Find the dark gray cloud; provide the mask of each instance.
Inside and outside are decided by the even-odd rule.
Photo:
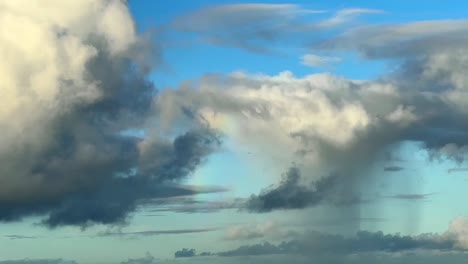
[[[245,207],[248,211],[255,212],[268,212],[281,209],[300,209],[320,204],[326,202],[332,202],[333,196],[340,182],[339,177],[335,175],[324,177],[314,182],[310,185],[304,185],[301,181],[301,174],[299,168],[295,167],[291,167],[283,176],[283,178],[279,185],[268,189],[263,190],[260,194],[251,196],[245,203]],[[336,201],[339,205],[352,204],[360,201],[360,198],[352,197],[346,200],[344,198]]]
[[[166,199],[161,200],[161,204],[152,204],[146,211],[153,212],[165,212],[188,213],[212,213],[222,211],[220,210],[237,209],[242,208],[245,201],[245,199],[239,198],[233,200],[219,201],[208,200],[194,199],[190,197],[176,197],[172,198]]]
[[[272,255],[303,256],[307,259],[331,256],[342,258],[346,258],[350,256],[360,257],[369,254],[391,254],[394,256],[404,254],[416,254],[419,252],[424,252],[428,254],[435,252],[439,254],[446,252],[466,252],[468,248],[466,241],[468,224],[467,217],[459,217],[450,222],[448,230],[440,234],[432,233],[426,233],[418,235],[385,234],[382,232],[357,231],[354,236],[349,236],[313,231],[298,233],[293,234],[295,238],[278,243],[272,243],[267,241],[257,244],[243,245],[234,249],[210,254],[210,256],[231,257]]]
[[[99,237],[114,236],[122,236],[120,237],[129,236],[148,236],[169,235],[187,234],[196,233],[201,233],[210,232],[218,230],[217,228],[205,228],[203,229],[187,229],[165,230],[151,230],[132,232],[122,232],[124,231],[115,232],[109,231],[98,234]]]
[[[42,238],[42,236],[34,236],[18,235],[5,235],[4,237],[8,238],[12,240],[21,239],[35,239]]]
[[[190,249],[184,248],[180,250],[175,252],[174,255],[175,258],[185,258],[192,257],[196,256],[196,250],[194,249]]]
[[[366,186],[382,175],[370,175],[370,168],[381,162],[383,153],[391,152],[408,143],[416,145],[429,154],[430,161],[445,160],[464,161],[468,150],[468,124],[459,121],[467,118],[467,104],[466,95],[468,62],[464,37],[466,21],[436,21],[428,23],[410,23],[384,26],[378,25],[357,29],[331,39],[322,46],[312,46],[314,50],[331,52],[343,50],[359,53],[370,59],[393,59],[394,71],[385,73],[377,79],[365,81],[357,81],[330,74],[313,74],[298,78],[290,72],[283,72],[275,76],[235,73],[228,75],[209,75],[200,78],[198,89],[179,89],[166,92],[162,97],[167,99],[166,103],[183,105],[204,116],[215,125],[216,117],[226,118],[236,123],[238,130],[224,132],[249,145],[249,151],[276,164],[276,157],[284,163],[299,160],[308,180],[318,177],[313,172],[318,171],[324,175],[334,172],[343,176],[338,181],[340,186],[331,188],[330,193],[333,198],[324,198],[318,188],[294,182],[293,178],[252,197],[246,205],[252,211],[266,212],[277,209],[304,208],[335,199],[336,204],[356,204],[364,201],[356,193],[368,192],[374,194],[381,191]],[[362,210],[343,210],[342,214],[358,220]],[[425,196],[400,196],[399,199],[420,200]],[[455,44],[445,45],[443,39],[448,33]],[[420,210],[410,210],[408,215],[417,220]],[[405,192],[418,194],[417,186],[411,186]],[[420,221],[414,221],[409,228],[418,226]],[[412,39],[419,36],[420,40],[413,43]],[[397,171],[397,168],[387,168],[387,171]],[[360,227],[358,222],[353,228]]]
[[[329,264],[343,264],[341,263],[352,264],[377,263],[382,264],[437,264],[441,263],[460,264],[466,263],[466,253],[454,252],[433,252],[423,251],[425,252],[405,253],[372,253],[354,254],[345,256],[327,255],[317,255],[312,257],[308,256],[275,254],[273,255],[241,256],[235,257],[219,257],[215,256],[209,257],[205,257],[191,258],[189,262],[195,264],[204,264],[208,263],[225,264],[237,264],[241,263],[246,264],[269,263],[274,264],[282,264],[286,263],[297,264],[320,264],[324,263]],[[160,263],[186,263],[186,260],[169,260],[167,261],[160,261]]]
[[[387,198],[405,200],[424,200],[434,195],[436,193],[428,193],[426,194],[400,194],[396,195],[384,196]]]
[[[388,167],[384,167],[384,171],[391,172],[397,172],[405,169],[405,168],[398,166],[386,166]]]
[[[41,47],[47,47],[50,56],[41,56],[36,52],[24,52],[13,46],[8,46],[10,54],[23,54],[31,64],[21,64],[11,67],[11,62],[5,61],[11,70],[7,74],[12,80],[4,90],[13,98],[5,98],[0,116],[0,128],[3,132],[0,141],[0,221],[16,221],[28,216],[44,216],[42,223],[50,227],[69,225],[85,226],[94,223],[111,224],[125,222],[129,215],[144,201],[155,198],[195,194],[199,192],[171,186],[188,176],[219,146],[219,136],[194,117],[185,117],[174,130],[164,131],[156,128],[160,117],[155,105],[158,100],[158,91],[148,77],[160,55],[160,51],[147,38],[137,35],[132,18],[124,1],[108,1],[102,0],[95,3],[58,2],[54,4],[63,10],[77,10],[76,15],[87,23],[78,23],[58,19],[53,5],[46,7],[40,12],[30,12],[30,21],[45,21],[31,28],[25,28],[24,32],[37,32],[36,27],[54,38],[37,37]],[[2,9],[1,14],[8,13],[14,21],[23,19],[15,10],[24,8],[12,2],[10,8]],[[7,39],[14,38],[21,44],[29,35],[8,33]],[[103,26],[103,16],[116,25]],[[49,65],[51,70],[43,70],[43,65]]]
[[[242,246],[236,249],[217,253],[217,255],[226,257],[237,256],[249,256],[279,254],[294,254],[311,256],[325,254],[330,254],[343,255],[370,252],[393,252],[423,250],[456,250],[456,242],[451,240],[441,239],[435,235],[406,236],[385,234],[381,232],[374,232],[361,231],[352,237],[345,237],[341,235],[334,235],[315,232],[310,233],[301,238],[274,244],[267,242],[257,244]]]

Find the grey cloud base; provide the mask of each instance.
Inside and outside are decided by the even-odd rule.
[[[273,188],[265,190],[258,195],[253,195],[246,201],[245,208],[251,212],[268,212],[280,209],[300,209],[324,203],[332,197],[333,193],[336,189],[339,178],[336,176],[327,176],[315,182],[310,186],[303,185],[300,183],[301,177],[299,169],[296,167],[292,167],[284,174],[281,183],[277,186]]]
[[[46,216],[42,223],[50,227],[66,225],[111,224],[124,222],[143,200],[156,198],[195,194],[195,191],[176,186],[178,182],[192,173],[219,144],[219,136],[196,119],[189,117],[179,125],[177,132],[168,136],[152,128],[159,118],[154,105],[158,97],[156,88],[148,78],[153,66],[153,54],[159,54],[152,45],[136,33],[132,19],[125,1],[77,1],[65,2],[57,1],[56,6],[60,10],[72,10],[77,11],[64,21],[52,6],[22,16],[22,12],[29,12],[15,1],[4,3],[9,7],[0,9],[0,17],[12,18],[5,22],[15,26],[15,21],[24,26],[18,34],[10,30],[0,37],[0,48],[10,54],[24,54],[24,60],[4,61],[10,81],[2,89],[6,96],[0,115],[0,127],[3,133],[0,143],[0,221],[16,221],[28,216]],[[37,39],[37,45],[45,48],[43,52],[36,51],[34,46],[22,45],[10,46],[2,38],[13,39],[22,44],[28,31],[44,35],[27,37]],[[143,132],[145,137],[137,136]]]

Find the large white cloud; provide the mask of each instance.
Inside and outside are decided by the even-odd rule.
[[[0,87],[0,128],[2,132],[0,139],[0,220],[14,220],[32,214],[50,214],[46,224],[54,226],[65,224],[86,224],[90,222],[112,223],[124,220],[128,213],[136,207],[136,200],[157,196],[161,191],[158,186],[165,180],[173,181],[193,171],[211,149],[205,147],[216,141],[210,131],[180,131],[168,138],[149,131],[146,139],[120,134],[125,131],[145,128],[148,119],[157,120],[157,113],[151,112],[153,98],[156,94],[155,87],[147,77],[153,66],[153,54],[159,54],[148,40],[137,33],[126,1],[116,0],[106,0],[62,1],[58,0],[30,1],[19,0],[0,2],[0,48],[1,52],[0,73],[2,80]],[[131,178],[121,178],[122,175],[135,175]]]

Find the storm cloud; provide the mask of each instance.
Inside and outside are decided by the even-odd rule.
[[[300,183],[301,177],[300,170],[296,167],[291,167],[283,176],[282,180],[278,186],[263,191],[258,195],[252,195],[247,201],[245,206],[248,211],[257,212],[269,212],[273,210],[284,209],[301,209],[309,206],[313,206],[321,203],[331,196],[334,188],[336,188],[338,177],[336,176],[327,176],[315,182],[309,187]]]
[[[7,54],[0,64],[0,71],[4,77],[2,89],[2,107],[0,111],[0,127],[2,131],[0,142],[0,221],[15,221],[30,215],[45,215],[43,223],[51,227],[66,225],[85,225],[95,223],[111,224],[125,221],[129,214],[136,209],[140,201],[153,198],[179,195],[174,188],[165,189],[164,183],[177,182],[191,174],[195,169],[219,144],[218,135],[194,118],[187,118],[184,127],[180,126],[177,134],[167,135],[153,129],[158,120],[158,114],[154,106],[157,96],[157,89],[147,77],[160,53],[147,39],[137,34],[125,0],[64,2],[48,0],[45,5],[33,5],[26,1],[11,1],[0,4],[0,21],[8,30],[0,33],[0,48]]]

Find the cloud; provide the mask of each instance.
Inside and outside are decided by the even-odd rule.
[[[115,232],[109,231],[98,234],[99,237],[116,236],[121,236],[119,237],[128,236],[148,236],[169,235],[187,234],[196,233],[201,233],[214,231],[219,229],[215,228],[206,228],[204,229],[187,229],[165,230],[148,230],[142,231],[126,232],[118,231],[120,232]]]
[[[296,167],[291,167],[283,176],[281,183],[277,186],[263,191],[258,195],[252,195],[247,201],[245,206],[248,211],[255,212],[269,212],[273,210],[284,209],[300,209],[320,204],[330,198],[339,180],[337,176],[331,176],[325,177],[313,183],[311,186],[301,185],[300,181],[301,177],[299,169]]]
[[[169,125],[172,118],[182,115],[174,106],[186,107],[204,118],[211,126],[220,130],[235,143],[239,151],[248,146],[249,151],[256,153],[255,158],[276,167],[283,166],[296,162],[303,172],[304,182],[317,181],[322,175],[340,175],[336,200],[349,201],[362,189],[362,183],[380,175],[370,175],[370,167],[384,160],[384,154],[410,141],[431,155],[431,161],[437,158],[463,161],[468,146],[467,125],[458,121],[467,118],[466,103],[462,101],[464,92],[457,78],[443,86],[438,86],[433,74],[412,71],[404,62],[397,71],[407,73],[384,75],[375,80],[353,80],[331,74],[314,74],[298,77],[287,71],[275,75],[253,74],[235,72],[227,75],[217,74],[201,76],[196,87],[183,87],[161,93],[161,108],[170,109],[164,105],[170,105],[172,110],[170,114],[162,114]],[[270,197],[279,204],[270,207],[303,208],[314,204],[314,187],[285,180],[284,184],[253,197],[260,205],[250,205],[259,208]],[[442,78],[451,79],[452,65],[438,64],[446,69],[437,74]],[[290,191],[290,200],[282,191]],[[414,64],[420,60],[409,58]],[[296,204],[289,203],[294,197]],[[453,54],[454,59],[461,56]],[[266,208],[271,204],[265,203]]]
[[[454,252],[426,251],[406,253],[404,252],[398,253],[391,253],[383,252],[355,254],[343,256],[331,255],[317,255],[312,257],[312,263],[324,263],[337,264],[342,263],[351,264],[374,263],[388,264],[413,263],[419,263],[436,264],[440,263],[461,264],[465,263],[466,259],[466,253]],[[234,264],[243,263],[247,264],[264,263],[280,264],[284,263],[299,264],[306,264],[311,263],[311,256],[289,255],[283,255],[267,255],[228,257],[219,257],[215,256],[207,257],[200,257],[190,258],[190,260],[180,259],[161,261],[158,263],[184,263],[188,261],[194,264],[212,263],[221,264]]]
[[[448,173],[460,172],[464,172],[468,171],[468,168],[450,168],[452,169],[448,169]]]
[[[280,254],[293,254],[311,256],[317,256],[330,254],[333,255],[343,255],[356,254],[368,252],[393,252],[423,250],[454,250],[453,241],[446,240],[438,241],[434,238],[423,235],[420,237],[415,237],[395,235],[386,235],[381,232],[374,232],[360,231],[353,237],[349,238],[338,235],[334,235],[319,233],[312,233],[301,239],[286,241],[276,245],[268,242],[257,244],[242,246],[236,249],[217,253],[217,255],[225,257],[240,256],[250,256]]]
[[[0,261],[0,264],[77,264],[77,262],[69,260],[57,259],[24,259],[20,260],[6,260]]]
[[[301,63],[306,66],[311,67],[324,67],[329,65],[330,64],[336,63],[341,61],[341,58],[337,57],[332,57],[320,56],[312,54],[306,54],[301,57]]]
[[[202,40],[217,45],[236,47],[254,52],[270,52],[271,50],[266,43],[271,43],[282,40],[286,30],[299,21],[298,18],[301,14],[314,13],[313,11],[302,9],[299,5],[285,4],[228,4],[208,7],[176,18],[170,26],[174,29],[186,32],[193,32],[199,35]]]
[[[451,221],[449,228],[445,235],[449,239],[454,240],[455,242],[455,247],[459,248],[460,249],[468,250],[468,217],[464,216],[460,216]]]
[[[247,240],[267,237],[273,235],[278,234],[280,230],[277,223],[270,221],[265,222],[257,224],[245,225],[238,225],[230,227],[225,231],[224,239],[229,240]]]
[[[184,197],[173,197],[175,198],[162,199],[160,204],[152,204],[148,211],[153,212],[165,212],[188,213],[211,213],[218,212],[222,210],[235,209],[241,208],[246,199],[238,198],[231,200],[219,201],[207,200],[203,200]]]
[[[187,33],[193,33],[198,39],[216,45],[239,48],[252,52],[262,53],[267,52],[275,52],[276,44],[286,44],[315,36],[316,32],[338,26],[345,25],[359,15],[377,13],[382,11],[367,9],[341,9],[329,18],[317,22],[310,19],[315,15],[328,12],[321,10],[310,10],[294,4],[226,4],[206,7],[178,17],[169,25],[169,29]]]
[[[468,29],[468,20],[464,19],[453,20],[432,20],[397,24],[377,25],[369,25],[348,30],[339,36],[327,40],[319,45],[320,48],[340,50],[350,50],[359,52],[369,58],[375,59],[390,58],[409,58],[413,59],[421,55],[432,54],[452,50],[452,52],[464,47],[467,39],[464,35]]]
[[[175,252],[174,254],[175,258],[185,258],[192,257],[196,256],[196,251],[195,249],[191,249],[183,248],[184,249]]]
[[[275,244],[265,242],[258,244],[247,245],[241,246],[235,249],[216,253],[216,255],[225,257],[242,256],[253,256],[279,254],[312,256],[317,257],[330,254],[335,256],[346,255],[361,255],[365,253],[388,252],[392,253],[401,252],[416,252],[419,250],[444,252],[447,251],[458,251],[463,252],[468,250],[468,222],[467,217],[462,216],[455,219],[451,222],[447,231],[441,234],[434,234],[432,233],[413,236],[406,236],[398,234],[385,234],[381,232],[358,231],[354,236],[349,237],[341,235],[337,235],[318,232],[310,232],[300,236],[295,239]]]
[[[0,23],[11,30],[0,33],[0,47],[7,55],[0,64],[0,72],[4,80],[2,88],[2,107],[0,111],[0,126],[2,133],[0,140],[0,221],[16,221],[24,217],[35,215],[45,216],[42,223],[50,227],[66,225],[111,224],[124,222],[143,200],[177,195],[173,188],[165,189],[164,183],[178,182],[191,174],[219,144],[219,136],[199,120],[187,116],[179,123],[177,133],[165,133],[155,128],[159,115],[154,106],[158,96],[155,87],[148,77],[160,52],[145,38],[137,34],[126,1],[110,0],[68,2],[49,0],[43,5],[33,5],[26,1],[13,1],[0,4]],[[140,137],[126,131],[142,131],[144,136]]]
[[[126,260],[128,261],[123,261],[119,264],[154,264],[158,263],[154,257],[151,254],[147,253],[145,257],[141,258],[131,259]]]
[[[318,24],[318,27],[326,28],[331,27],[342,25],[358,16],[366,14],[381,14],[385,12],[382,10],[373,9],[359,8],[345,8],[347,9],[342,9],[336,12],[336,14],[332,17],[323,21]]]
[[[404,168],[399,166],[386,166],[388,167],[384,167],[384,171],[391,172],[397,172],[403,170],[404,170]]]
[[[37,239],[42,237],[40,236],[33,236],[17,235],[5,235],[4,237],[8,238],[12,240],[21,239]]]
[[[435,194],[436,193],[428,193],[426,194],[401,194],[388,196],[384,196],[387,198],[405,200],[424,200]]]

